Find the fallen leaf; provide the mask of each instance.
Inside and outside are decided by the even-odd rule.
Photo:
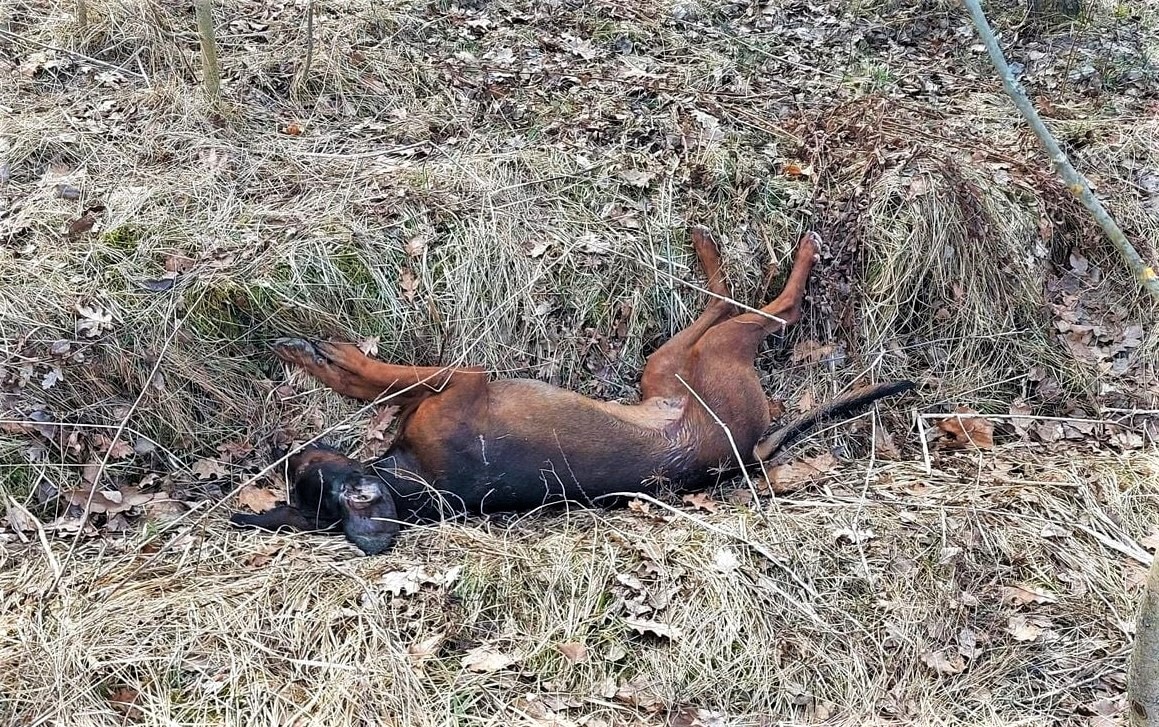
[[[223,455],[230,462],[239,462],[252,453],[254,448],[252,443],[245,439],[238,439],[224,442],[217,446],[217,451]]]
[[[129,722],[141,722],[145,715],[137,705],[141,694],[135,689],[124,684],[111,690],[108,697],[109,705]]]
[[[94,338],[112,327],[113,315],[102,308],[79,304],[74,309],[80,315],[75,324],[76,333],[80,336]]]
[[[380,338],[376,336],[363,338],[357,345],[359,350],[367,356],[372,357],[377,355],[379,348]]]
[[[387,405],[379,407],[375,414],[372,417],[366,428],[365,433],[366,438],[382,441],[386,440],[388,431],[400,407]]]
[[[629,501],[627,506],[629,510],[645,516],[652,516],[652,513],[650,504],[644,501],[638,499],[634,499]]]
[[[651,634],[661,638],[665,638],[674,641],[678,640],[682,635],[680,629],[671,625],[656,621],[639,619],[625,618],[624,623],[628,626],[642,635]]]
[[[195,462],[190,468],[191,473],[199,480],[205,480],[225,477],[228,473],[223,463],[215,459],[203,458]]]
[[[417,661],[421,661],[436,654],[446,638],[445,634],[438,632],[424,639],[415,642],[410,645],[407,650],[410,657]]]
[[[455,565],[442,572],[428,577],[428,582],[444,588],[452,585],[458,581],[462,573],[463,569],[463,565]]]
[[[413,568],[407,571],[395,571],[384,574],[379,581],[383,588],[395,596],[404,595],[412,595],[420,590],[425,574],[421,568]]]
[[[619,173],[619,177],[629,185],[641,188],[647,187],[656,175],[654,173],[636,170],[624,170]]]
[[[1123,565],[1124,579],[1124,584],[1127,590],[1136,590],[1144,587],[1148,574],[1148,570],[1134,563],[1127,563]]]
[[[691,505],[696,509],[702,510],[715,513],[718,509],[718,503],[711,498],[707,493],[700,492],[686,494],[682,498],[682,502]]]
[[[675,714],[671,715],[666,727],[729,727],[724,713],[701,708],[697,708],[689,705],[682,705]],[[813,704],[811,697],[807,704]]]
[[[955,652],[947,656],[943,650],[925,652],[921,657],[922,661],[936,673],[940,675],[953,675],[961,673],[965,670],[965,663],[961,655]]]
[[[783,174],[791,179],[803,177],[809,177],[813,175],[814,171],[812,165],[804,165],[797,161],[792,161],[785,164],[783,168]]]
[[[1152,529],[1150,533],[1139,540],[1140,545],[1153,552],[1157,551],[1159,548],[1159,526],[1157,526]]]
[[[40,521],[29,511],[13,499],[9,498],[9,506],[5,516],[9,529],[18,535],[22,535],[27,532],[36,532],[41,526]]]
[[[490,673],[504,669],[518,662],[520,657],[516,655],[509,654],[498,651],[488,646],[480,646],[467,652],[461,662],[462,666],[471,671],[481,673]]]
[[[1117,695],[1098,699],[1083,705],[1082,709],[1095,717],[1089,724],[1094,725],[1123,725],[1121,720],[1115,719],[1126,711],[1128,700],[1127,694],[1122,693]],[[1108,721],[1105,722],[1095,722],[1100,718]]]
[[[1025,585],[1003,586],[1001,590],[1002,596],[1002,601],[1008,605],[1017,606],[1022,606],[1036,603],[1040,604],[1057,602],[1057,596],[1045,590],[1032,588]]]
[[[833,353],[835,346],[830,344],[823,344],[811,339],[798,342],[793,348],[790,359],[792,364],[811,363],[817,363],[821,361],[826,357]]]
[[[1020,614],[1010,617],[1006,631],[1017,641],[1024,642],[1036,641],[1050,624],[1049,620],[1036,617],[1030,617]]]
[[[1031,407],[1022,399],[1018,399],[1011,403],[1009,409],[1009,413],[1013,415],[1010,421],[1012,426],[1022,439],[1028,439],[1031,427],[1034,423],[1033,419],[1027,418],[1032,412]]]
[[[968,628],[964,628],[959,631],[958,638],[958,652],[963,658],[970,659],[974,659],[979,655],[980,651],[977,646],[977,634],[972,630]]]
[[[97,490],[83,489],[66,490],[61,493],[71,505],[83,508],[88,505],[89,512],[112,514],[127,511],[162,496],[160,493],[142,493],[137,487],[127,486],[118,490],[114,489]]]
[[[1051,523],[1047,523],[1040,532],[1040,536],[1047,538],[1063,538],[1068,537],[1072,534],[1070,530],[1060,525]]]
[[[418,282],[413,272],[409,268],[405,268],[401,271],[400,278],[400,285],[404,298],[409,302],[413,302],[417,293]]]
[[[644,592],[646,589],[643,583],[636,575],[629,573],[618,573],[616,577],[617,582],[635,591]]]
[[[646,682],[642,676],[630,681],[619,685],[614,694],[615,699],[641,709],[653,711],[662,706],[664,702],[656,693],[651,685]]]
[[[557,650],[571,663],[586,663],[589,659],[589,650],[584,644],[576,642],[568,642],[557,645]]]
[[[174,522],[183,516],[188,509],[186,505],[179,501],[165,497],[162,493],[158,493],[156,498],[143,505],[143,517],[148,522],[156,524],[166,524]]]
[[[408,256],[414,258],[420,257],[426,250],[428,246],[427,239],[422,235],[417,235],[408,239],[404,244],[404,249]]]
[[[268,511],[276,506],[278,502],[284,499],[280,494],[271,489],[251,484],[247,484],[239,490],[237,497],[238,505],[251,511],[257,513]]]
[[[784,494],[796,491],[806,484],[811,484],[837,469],[838,461],[831,453],[826,452],[815,457],[798,460],[780,465],[768,470],[766,474],[766,480],[771,490],[777,494]]]
[[[937,440],[938,444],[948,449],[974,448],[981,449],[993,449],[993,424],[986,419],[977,415],[975,411],[966,407],[958,407],[957,414],[969,416],[951,416],[937,422],[936,427],[943,435]]]
[[[46,390],[51,388],[64,378],[63,373],[59,367],[53,367],[42,379],[41,383],[42,389]]]
[[[815,407],[815,398],[811,391],[806,390],[797,401],[796,409],[802,414],[810,412]]]

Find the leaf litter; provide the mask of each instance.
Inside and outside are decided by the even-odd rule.
[[[408,534],[392,557],[422,561],[424,570],[351,561],[337,540],[302,535],[303,552],[230,570],[240,552],[260,554],[270,540],[234,534],[213,518],[181,560],[152,565],[105,601],[79,597],[60,651],[120,664],[126,651],[161,652],[191,678],[176,683],[140,660],[133,686],[78,689],[65,718],[176,699],[206,722],[246,701],[212,696],[277,682],[285,689],[226,718],[279,722],[299,696],[285,653],[337,667],[318,671],[312,717],[340,724],[350,701],[348,674],[372,672],[357,697],[420,725],[453,693],[468,700],[522,694],[503,679],[539,669],[549,698],[528,699],[541,723],[613,724],[599,699],[634,708],[642,720],[711,725],[787,714],[976,723],[991,712],[928,686],[930,676],[1016,720],[1031,703],[1058,720],[1121,718],[1120,619],[1141,569],[1131,557],[1154,521],[1139,450],[1155,440],[1154,342],[1113,261],[1035,168],[1042,168],[979,67],[972,34],[958,15],[880,18],[836,4],[758,8],[460,6],[318,9],[316,50],[331,85],[312,85],[308,114],[285,99],[293,71],[270,53],[302,43],[301,7],[244,3],[217,8],[231,31],[221,39],[228,88],[262,102],[240,104],[228,134],[205,136],[206,115],[175,90],[174,104],[155,105],[131,68],[96,67],[66,53],[11,44],[0,61],[13,69],[11,150],[0,166],[4,267],[13,283],[9,351],[21,358],[2,374],[5,415],[13,465],[38,473],[6,506],[7,544],[32,545],[36,531],[93,536],[65,575],[80,593],[137,563],[122,529],[152,505],[212,501],[259,469],[267,453],[217,447],[239,439],[301,441],[352,410],[253,363],[265,355],[251,325],[351,336],[386,358],[415,361],[462,356],[503,372],[517,368],[609,398],[630,398],[647,339],[684,323],[700,300],[627,263],[632,256],[688,276],[664,231],[691,218],[723,231],[727,272],[746,302],[763,295],[756,267],[777,268],[802,224],[820,224],[832,246],[811,290],[808,316],[761,368],[771,392],[804,413],[850,381],[864,351],[880,357],[873,375],[922,377],[932,451],[918,466],[902,415],[823,434],[780,473],[776,517],[750,524],[751,510],[702,495],[684,512],[763,542],[822,594],[815,600],[776,569],[760,573],[741,544],[640,501],[626,513],[542,517],[507,528],[470,522]],[[1156,161],[1147,143],[1154,83],[1142,61],[1150,20],[1014,35],[1025,83],[1141,239],[1150,239]],[[23,642],[0,655],[27,684],[89,683]],[[228,669],[188,649],[189,636],[251,634],[262,647],[233,655]],[[30,547],[2,577],[4,594],[27,594],[54,577]],[[109,12],[107,37],[152,38],[156,22],[185,27],[168,7],[148,18]],[[340,443],[370,455],[390,442],[390,417],[368,413]],[[171,334],[169,307],[190,318],[151,384],[141,350]],[[417,643],[426,682],[350,655],[398,653]],[[150,389],[129,424],[148,434],[112,442],[76,422],[117,426],[128,398]],[[563,632],[592,650],[582,669],[550,673]],[[53,16],[32,4],[26,37],[57,43]],[[862,463],[887,425],[899,452],[870,471]],[[1054,678],[1041,705],[1020,666],[1033,661]],[[898,634],[885,664],[860,632]],[[347,245],[376,263],[368,271],[327,257]],[[469,652],[481,667],[473,687],[454,680]],[[78,492],[105,512],[66,518]],[[188,162],[171,155],[189,137],[208,141]],[[150,63],[184,65],[164,44],[149,51]],[[813,626],[793,600],[805,600],[831,628]],[[677,641],[627,623],[676,629]],[[1041,295],[1018,290],[1017,280],[1042,281]],[[51,157],[103,159],[87,169]],[[454,565],[465,565],[463,580],[438,581]],[[706,679],[703,663],[735,665]],[[245,493],[279,491],[274,478]],[[922,242],[915,257],[894,240]],[[61,147],[44,149],[45,127]],[[1035,457],[1005,448],[1033,444]],[[26,109],[61,109],[52,119]]]

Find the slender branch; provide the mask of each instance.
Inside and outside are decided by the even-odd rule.
[[[84,31],[88,24],[87,0],[76,0],[76,21],[79,30]]]
[[[212,0],[194,0],[194,5],[203,60],[203,81],[211,103],[216,103],[220,96],[220,69],[213,23],[212,8]]]
[[[1015,78],[1005,59],[978,0],[963,0],[971,16],[972,21],[981,38],[1009,96],[1046,149],[1056,170],[1071,192],[1091,214],[1118,251],[1129,269],[1141,286],[1159,300],[1159,277],[1153,267],[1145,262],[1092,191],[1085,177],[1076,170],[1040,118],[1021,85]]]

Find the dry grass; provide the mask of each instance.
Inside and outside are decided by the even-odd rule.
[[[264,466],[270,443],[320,435],[364,454],[366,413],[281,370],[263,350],[268,338],[288,333],[377,340],[380,357],[417,363],[471,361],[501,374],[539,377],[601,397],[630,399],[646,353],[693,317],[702,303],[685,228],[699,222],[721,231],[727,271],[741,302],[766,299],[799,233],[820,227],[830,244],[803,323],[759,362],[772,397],[819,400],[864,378],[920,378],[923,412],[960,404],[1002,414],[1020,397],[1039,415],[1109,416],[1100,407],[1159,408],[1154,312],[1047,173],[1034,145],[967,46],[937,54],[939,92],[922,96],[932,66],[918,28],[930,16],[961,24],[952,3],[926,11],[774,3],[768,13],[686,2],[552,6],[501,0],[467,8],[404,2],[317,6],[311,73],[303,74],[305,7],[228,1],[218,5],[225,102],[211,109],[201,98],[191,14],[182,7],[142,2],[92,2],[80,36],[64,4],[0,2],[0,142],[0,419],[53,418],[59,428],[0,427],[0,494],[48,522],[57,514],[56,493],[82,486],[120,426],[136,454],[109,459],[102,487],[150,482],[181,500],[213,504]],[[1014,443],[995,453],[936,458],[928,475],[901,413],[867,421],[890,431],[908,461],[873,461],[867,427],[829,432],[815,443],[846,460],[838,474],[762,509],[726,505],[719,513],[539,513],[506,525],[476,521],[411,532],[390,556],[363,560],[334,538],[258,536],[227,531],[219,509],[191,533],[139,518],[128,532],[72,542],[64,533],[5,533],[0,558],[0,713],[9,724],[653,724],[1084,723],[1095,701],[1119,697],[1142,545],[1156,518],[1154,458],[1106,447],[1107,427],[1060,450]],[[1159,242],[1156,123],[1139,99],[1112,88],[1096,98],[1067,85],[1051,89],[1058,129],[1137,244],[1153,258]],[[1074,313],[1110,347],[1129,325],[1144,326],[1143,341],[1125,351],[1087,359],[1058,339],[1057,322]],[[462,658],[480,646],[519,660],[495,672],[469,672]],[[1011,605],[1002,587],[1043,588],[1055,601]],[[190,466],[208,455],[225,461],[225,477],[197,481]],[[650,619],[677,630],[676,639],[634,633],[626,618]],[[67,226],[96,202],[106,207],[91,231],[68,236]],[[389,592],[413,568],[432,576],[414,594]],[[818,360],[784,353],[810,340],[836,346]],[[557,646],[584,643],[591,659],[573,665]],[[1101,272],[1079,278],[1067,264],[1073,254]],[[892,35],[906,34],[914,54],[896,53]]]
[[[873,715],[906,723],[1040,724],[1121,689],[1123,663],[1138,580],[1146,554],[1133,541],[1154,523],[1156,461],[1143,455],[1045,466],[1028,453],[1008,450],[995,457],[950,459],[928,475],[912,462],[851,465],[816,489],[770,505],[763,513],[726,507],[716,514],[659,519],[628,512],[541,516],[511,525],[455,524],[408,534],[389,558],[359,559],[340,539],[236,535],[215,520],[164,561],[147,565],[133,541],[87,545],[53,591],[51,562],[37,545],[6,551],[0,581],[5,598],[0,669],[6,714],[75,723],[117,721],[107,699],[119,689],[137,695],[138,721],[153,724],[253,723],[372,724],[545,724],[527,716],[554,705],[560,724],[652,723],[685,706],[724,711],[729,725],[811,722],[824,710],[839,724],[862,724]],[[464,655],[481,646],[519,659],[495,674],[464,669]],[[939,675],[925,663],[936,652],[951,661],[977,648],[964,673]],[[625,621],[638,614],[678,633],[672,640],[638,635]],[[792,574],[732,538],[702,524],[764,544]],[[1017,603],[1003,588],[1037,589],[1050,603]],[[572,664],[557,648],[582,642],[591,660]],[[399,590],[405,572],[430,575],[413,593]],[[1028,641],[1014,638],[1026,617],[1042,632]],[[629,684],[640,688],[633,710]]]

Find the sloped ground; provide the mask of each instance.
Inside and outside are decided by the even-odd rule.
[[[4,344],[0,453],[6,514],[0,565],[0,699],[10,723],[626,724],[1119,723],[1124,666],[1141,570],[1155,544],[1155,313],[1060,186],[1006,101],[955,6],[490,3],[351,3],[317,6],[309,45],[305,5],[222,3],[217,9],[226,102],[213,109],[202,99],[192,18],[184,6],[94,2],[80,32],[68,7],[16,2],[0,5],[0,331]],[[321,436],[365,457],[387,446],[390,414],[344,403],[272,363],[263,343],[283,333],[351,338],[393,361],[482,363],[500,374],[541,377],[601,397],[631,399],[643,358],[701,305],[686,227],[695,222],[721,231],[728,272],[742,302],[766,300],[799,233],[816,227],[829,241],[804,321],[760,361],[774,405],[803,409],[858,381],[906,376],[922,382],[920,397],[817,437],[771,478],[786,493],[755,506],[743,480],[695,502],[647,503],[623,512],[551,513],[410,532],[392,555],[365,560],[334,538],[240,535],[223,524],[228,508],[267,505],[280,483],[268,465],[270,447]],[[1050,26],[999,16],[1005,43],[1045,116],[1146,257],[1154,262],[1159,214],[1155,26],[1145,7],[1122,2],[1078,23]],[[941,420],[962,406],[987,417]],[[967,435],[984,449],[952,447]]]

